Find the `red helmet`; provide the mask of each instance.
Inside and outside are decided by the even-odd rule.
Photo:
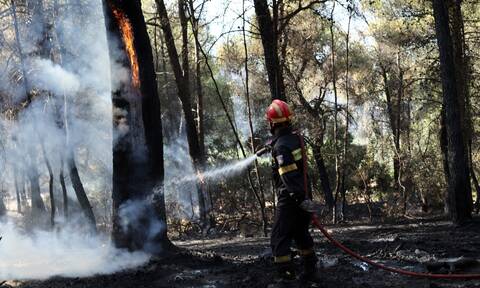
[[[266,117],[268,121],[272,124],[281,123],[290,121],[293,116],[293,114],[287,103],[281,100],[276,99],[271,103],[267,109],[266,113]]]

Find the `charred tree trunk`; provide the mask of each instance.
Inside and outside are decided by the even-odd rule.
[[[278,52],[277,29],[275,29],[275,24],[271,16],[268,5],[267,0],[254,0],[255,11],[261,36],[265,59],[265,64],[267,72],[270,91],[273,99],[278,99],[286,101],[285,89],[283,75],[279,59]]]
[[[443,0],[433,0],[433,7],[437,39],[440,55],[440,64],[442,80],[443,96],[443,103],[445,107],[445,115],[446,129],[448,141],[448,158],[449,176],[448,189],[450,204],[450,213],[452,220],[455,224],[462,224],[470,219],[472,207],[471,202],[471,194],[470,177],[466,147],[462,131],[461,107],[459,103],[459,97],[462,97],[458,90],[455,67],[453,47],[449,24],[449,14],[446,6]]]
[[[167,235],[165,201],[163,193],[164,168],[163,153],[163,143],[160,101],[156,85],[156,79],[152,51],[141,6],[140,0],[129,1],[107,0],[103,4],[108,33],[114,37],[121,39],[121,43],[110,40],[109,47],[111,58],[118,49],[124,52],[123,64],[130,68],[131,80],[123,83],[118,89],[112,92],[114,135],[118,136],[113,146],[113,226],[112,237],[117,247],[127,248],[131,250],[144,250],[156,253],[174,248]]]

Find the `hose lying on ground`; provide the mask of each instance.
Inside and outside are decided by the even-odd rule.
[[[480,279],[480,274],[444,274],[422,273],[405,270],[397,268],[389,267],[379,263],[373,261],[353,251],[336,240],[331,236],[325,228],[320,223],[318,217],[314,214],[312,214],[312,222],[323,234],[331,243],[340,249],[347,254],[355,258],[372,266],[391,272],[403,275],[422,278],[439,279],[460,279],[467,280]]]

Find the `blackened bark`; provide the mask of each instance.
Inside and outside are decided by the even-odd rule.
[[[273,99],[278,99],[286,101],[285,89],[283,75],[278,54],[278,41],[277,32],[269,10],[268,4],[266,0],[254,0],[255,11],[260,31],[264,53],[265,58],[265,62],[270,90]]]
[[[449,15],[444,0],[433,0],[433,7],[437,39],[440,55],[440,64],[442,80],[443,96],[443,103],[445,107],[445,115],[446,129],[448,141],[448,154],[449,178],[448,187],[450,206],[450,213],[452,220],[455,224],[462,224],[471,218],[471,196],[470,175],[468,167],[468,158],[462,130],[461,108],[458,99],[460,96],[457,85],[452,39],[450,34],[449,19]]]
[[[163,191],[164,168],[163,153],[163,141],[160,102],[158,95],[152,50],[148,35],[140,0],[130,1],[108,0],[103,3],[106,22],[108,32],[117,39],[109,39],[109,48],[111,57],[119,48],[127,55],[126,43],[133,43],[134,56],[130,55],[130,59],[136,59],[138,63],[138,87],[134,79],[135,67],[125,58],[123,64],[130,67],[132,79],[129,83],[123,83],[121,87],[112,92],[114,135],[118,135],[113,147],[113,226],[112,237],[117,247],[127,248],[131,250],[146,250],[152,253],[157,253],[170,250],[173,246],[167,236],[165,201]],[[125,34],[125,26],[131,27],[132,39]],[[127,209],[127,213],[135,208],[134,215],[122,215],[122,209]]]

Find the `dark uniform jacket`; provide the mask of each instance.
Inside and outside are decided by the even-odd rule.
[[[274,185],[276,189],[279,206],[294,202],[298,204],[305,200],[304,170],[300,138],[301,136],[295,132],[294,133],[290,127],[286,127],[276,131],[271,143],[272,147],[272,156],[273,162],[272,164]]]

